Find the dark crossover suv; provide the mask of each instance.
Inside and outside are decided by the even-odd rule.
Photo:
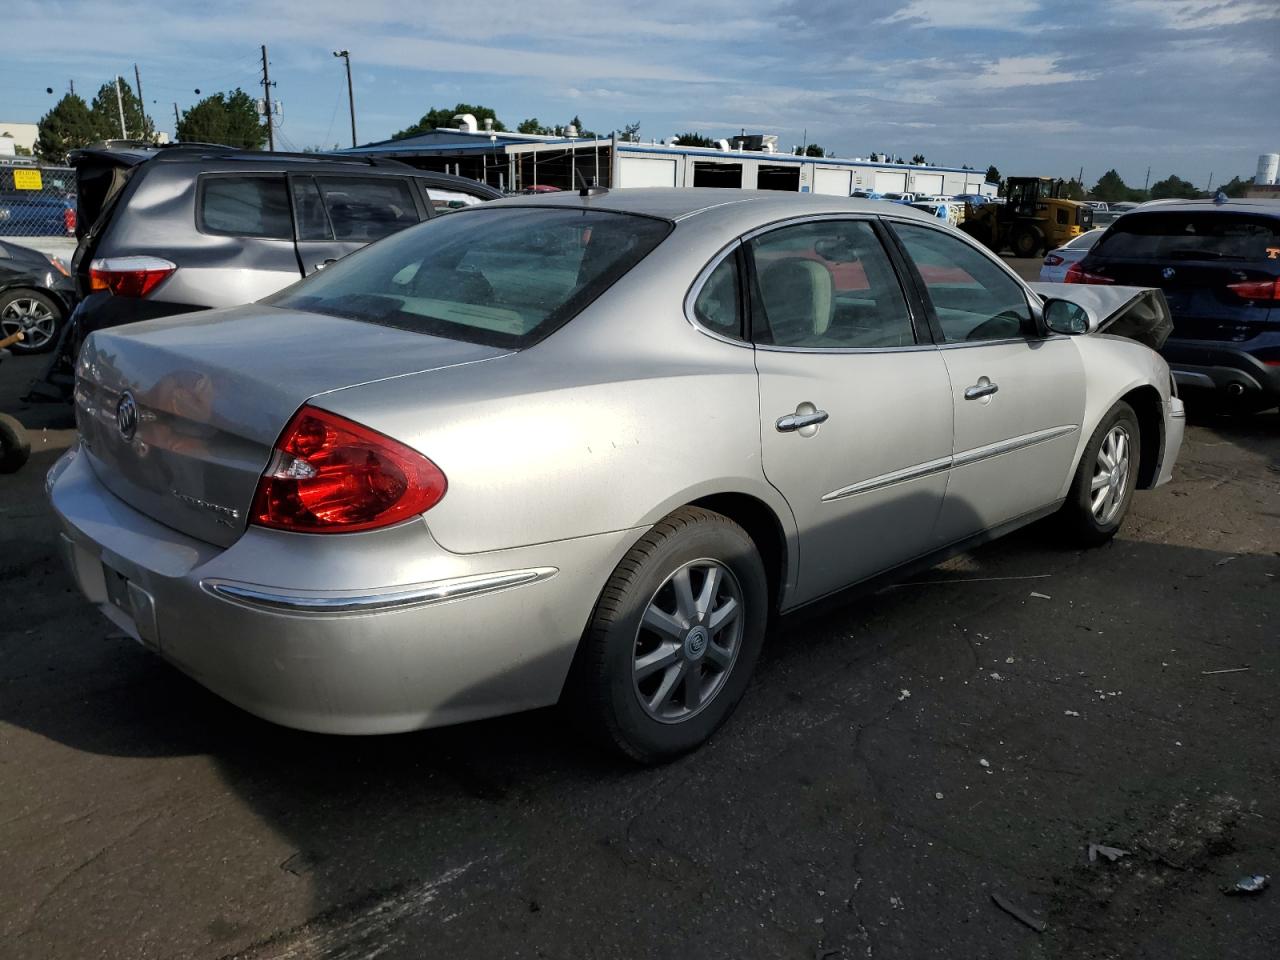
[[[1230,407],[1244,411],[1265,409],[1280,403],[1280,201],[1247,199],[1220,201],[1155,201],[1121,216],[1080,262],[1067,271],[1066,282],[1158,287],[1163,290],[1173,318],[1174,331],[1161,350],[1179,387],[1212,391]]]
[[[501,197],[500,192],[474,180],[418,170],[400,162],[338,155],[269,153],[195,144],[159,146],[115,140],[71,154],[78,181],[77,248],[71,266],[81,298],[62,357],[73,357],[87,334],[97,329],[149,318],[255,301],[275,292],[372,241],[450,210]]]

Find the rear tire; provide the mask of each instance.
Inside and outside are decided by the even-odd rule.
[[[1082,546],[1097,546],[1108,542],[1120,528],[1130,506],[1140,465],[1141,437],[1137,416],[1128,404],[1121,401],[1103,418],[1084,450],[1069,492],[1059,515],[1062,527],[1070,540]]]
[[[7,414],[0,414],[0,473],[13,473],[20,469],[28,460],[30,453],[30,445],[25,429],[17,420]]]
[[[768,615],[768,588],[763,563],[753,542],[743,529],[722,515],[697,507],[683,507],[666,517],[636,543],[614,570],[599,598],[575,660],[567,692],[590,734],[610,747],[643,764],[670,760],[703,744],[727,719],[745,692],[763,641]]]

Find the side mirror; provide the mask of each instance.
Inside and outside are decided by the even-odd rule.
[[[1080,335],[1089,331],[1089,315],[1085,308],[1071,301],[1050,298],[1045,301],[1043,307],[1043,315],[1045,323],[1049,330],[1055,333],[1069,335]]]

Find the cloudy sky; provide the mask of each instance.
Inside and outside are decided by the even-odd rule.
[[[284,104],[284,146],[331,145],[348,139],[344,74],[330,51],[344,47],[352,51],[360,141],[380,139],[416,120],[429,107],[465,102],[488,104],[511,127],[527,116],[562,124],[577,114],[593,129],[610,130],[638,120],[644,140],[693,129],[718,138],[739,131],[776,133],[784,145],[816,141],[840,156],[919,152],[941,164],[998,165],[1003,172],[1073,175],[1083,166],[1089,184],[1110,166],[1139,187],[1150,164],[1152,181],[1174,172],[1200,184],[1253,173],[1259,152],[1280,150],[1280,90],[1274,70],[1280,43],[1280,0],[725,0],[413,2],[409,0],[142,0],[6,0],[6,53],[0,64],[0,120],[37,120],[74,78],[77,91],[91,93],[116,72],[131,78],[135,60],[141,67],[144,95],[161,128],[172,127],[173,101],[185,109],[204,93],[240,86],[252,91],[259,76],[259,43],[268,43],[277,96]]]

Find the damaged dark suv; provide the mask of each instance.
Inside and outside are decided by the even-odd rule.
[[[1068,271],[1066,282],[1159,287],[1163,290],[1173,319],[1173,332],[1161,350],[1178,385],[1192,395],[1211,396],[1229,409],[1245,412],[1267,409],[1280,403],[1280,201],[1246,199],[1209,201],[1156,201],[1120,217],[1082,260]]]

